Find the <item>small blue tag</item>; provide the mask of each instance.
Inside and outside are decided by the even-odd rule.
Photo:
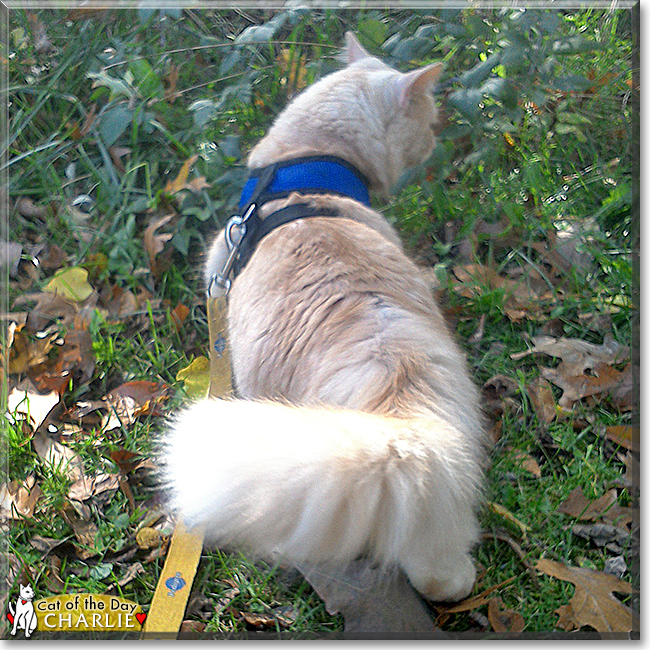
[[[179,591],[185,586],[186,582],[181,576],[180,572],[176,572],[176,574],[165,581],[165,585],[169,591],[168,592],[168,596],[173,597],[177,591]]]
[[[219,335],[215,340],[213,347],[215,352],[218,356],[222,355],[226,347],[226,341],[225,336]]]

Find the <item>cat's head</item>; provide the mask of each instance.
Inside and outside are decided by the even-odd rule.
[[[372,189],[387,195],[405,170],[426,160],[432,151],[437,112],[432,90],[443,66],[438,62],[407,73],[396,70],[368,53],[350,31],[346,36],[345,56],[347,65],[342,69],[325,77],[308,88],[288,105],[260,143],[250,152],[249,165],[254,168],[268,165],[279,160],[320,153],[338,156],[357,166],[370,180]]]
[[[31,585],[25,585],[20,584],[19,587],[20,593],[20,597],[25,600],[31,600],[34,596],[34,591]]]
[[[386,163],[390,171],[390,182],[392,186],[404,171],[425,161],[431,155],[435,142],[434,130],[437,122],[437,110],[433,94],[433,89],[443,67],[440,63],[431,64],[406,73],[395,70],[366,51],[352,32],[347,32],[346,37],[346,50],[347,68],[364,70],[367,91],[363,100],[370,103],[370,111],[374,110],[380,126],[375,135],[383,139],[386,149]]]

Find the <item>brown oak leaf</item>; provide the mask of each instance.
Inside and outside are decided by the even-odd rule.
[[[552,577],[572,583],[575,587],[575,592],[569,603],[558,608],[556,612],[560,617],[556,626],[568,631],[586,626],[593,628],[605,636],[615,633],[625,633],[639,629],[639,617],[636,613],[616,598],[613,592],[630,594],[636,591],[630,584],[610,574],[583,568],[570,567],[558,562],[543,558],[538,561],[536,569]]]
[[[498,633],[508,633],[509,636],[518,636],[525,629],[525,622],[523,616],[511,609],[505,607],[501,599],[497,597],[490,600],[488,606],[488,618],[494,631]]]

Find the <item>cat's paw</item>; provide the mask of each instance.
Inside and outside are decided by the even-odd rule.
[[[472,559],[468,556],[464,556],[458,563],[453,572],[447,573],[443,576],[438,574],[418,572],[418,575],[407,574],[414,588],[424,597],[435,602],[453,602],[460,601],[471,593],[476,577],[476,570]]]

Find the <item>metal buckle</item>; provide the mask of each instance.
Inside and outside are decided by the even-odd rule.
[[[232,269],[240,249],[241,243],[246,233],[246,223],[258,207],[253,202],[243,216],[237,215],[233,215],[226,224],[224,236],[229,250],[229,254],[222,269],[211,277],[207,290],[207,296],[210,297],[212,290],[215,286],[226,295],[229,291],[232,283],[230,276]],[[240,228],[240,236],[237,242],[233,241],[232,232],[235,227]]]

